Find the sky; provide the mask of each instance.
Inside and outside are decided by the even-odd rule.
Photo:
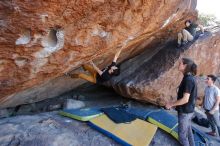
[[[219,21],[220,19],[220,0],[197,0],[197,9],[199,12],[200,13],[208,14],[212,14],[216,16]]]

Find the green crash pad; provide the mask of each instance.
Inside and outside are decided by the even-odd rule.
[[[59,112],[60,115],[68,117],[74,119],[81,121],[87,121],[91,119],[101,115],[103,114],[99,109],[95,108],[84,108],[80,109],[72,109],[64,110]]]

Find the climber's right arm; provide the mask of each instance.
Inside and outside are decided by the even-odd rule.
[[[120,55],[123,48],[123,47],[119,49],[116,53],[114,57],[113,62],[115,62],[116,64],[116,62],[119,57],[119,55]]]

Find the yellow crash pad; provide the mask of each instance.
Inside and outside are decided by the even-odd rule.
[[[138,119],[135,120],[130,123],[123,123],[117,124],[115,123],[104,114],[100,116],[92,119],[90,121],[92,124],[104,130],[118,138],[123,141],[131,145],[138,146],[148,146],[150,143],[156,132],[157,128],[158,127],[154,125],[145,121]],[[109,134],[105,133],[103,133],[107,135]]]

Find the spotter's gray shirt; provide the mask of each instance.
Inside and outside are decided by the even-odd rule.
[[[207,110],[212,110],[212,109],[214,106],[217,100],[217,97],[220,96],[220,91],[218,87],[214,85],[210,86],[208,86],[205,88],[205,92],[204,105],[204,109]],[[219,105],[218,105],[216,110],[219,110]]]

